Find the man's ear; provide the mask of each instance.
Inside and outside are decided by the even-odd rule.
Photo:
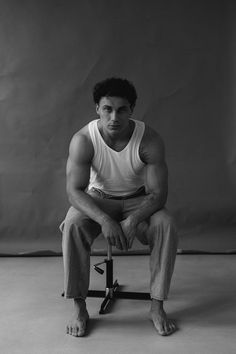
[[[99,114],[98,110],[99,112],[99,105],[97,103],[95,107],[96,107],[96,113]]]
[[[135,105],[130,105],[131,114],[129,115],[132,115],[134,110]]]

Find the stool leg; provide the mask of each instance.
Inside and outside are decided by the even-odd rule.
[[[106,289],[111,289],[113,285],[113,260],[111,259],[107,259],[106,262]]]
[[[107,250],[107,260],[105,261],[106,265],[106,295],[101,305],[100,311],[99,312],[100,314],[104,314],[106,309],[111,301],[114,297],[114,293],[118,287],[119,285],[116,279],[113,285],[113,266],[112,251],[112,247],[109,243],[108,245]]]
[[[110,260],[112,259],[112,244],[111,246],[108,242],[107,245],[107,259]]]
[[[115,295],[116,290],[119,286],[117,279],[112,286],[112,288],[108,289],[107,287],[106,291],[106,295],[101,305],[100,309],[99,314],[104,314],[106,310],[106,309],[111,302],[114,298],[114,293]]]

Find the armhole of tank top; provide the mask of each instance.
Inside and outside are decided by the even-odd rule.
[[[96,141],[95,132],[97,121],[98,120],[94,120],[90,122],[89,121],[88,127],[89,133],[93,147],[94,151],[93,159],[92,159],[93,161],[97,154]]]
[[[136,152],[137,150],[136,156],[139,162],[144,166],[145,166],[145,164],[141,159],[139,151],[140,149],[140,145],[144,135],[145,131],[145,123],[141,121],[137,121],[139,122],[136,124],[140,124],[141,130],[141,135],[140,133],[139,138],[137,142],[137,148]]]

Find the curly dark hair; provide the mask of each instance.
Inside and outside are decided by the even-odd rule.
[[[134,107],[136,102],[137,96],[136,90],[134,86],[131,82],[126,79],[125,79],[113,77],[112,78],[108,78],[102,81],[97,83],[94,87],[93,92],[93,97],[95,104],[99,104],[101,98],[110,96],[111,97],[119,97],[127,99],[130,104],[132,108]]]

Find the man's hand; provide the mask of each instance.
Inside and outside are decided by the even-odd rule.
[[[128,217],[120,222],[121,227],[125,236],[127,241],[128,249],[130,249],[131,248],[135,237],[137,232],[137,226],[138,226],[132,218]]]
[[[122,229],[119,223],[114,220],[110,218],[106,218],[103,222],[101,226],[103,235],[107,240],[109,244],[117,247],[118,249],[123,250],[127,250],[128,248],[126,239]]]
[[[148,228],[148,225],[146,221],[141,222],[137,224],[132,217],[128,217],[128,218],[123,220],[120,224],[124,234],[127,240],[128,248],[129,249],[131,248],[135,237],[138,235],[136,234],[146,233]]]

